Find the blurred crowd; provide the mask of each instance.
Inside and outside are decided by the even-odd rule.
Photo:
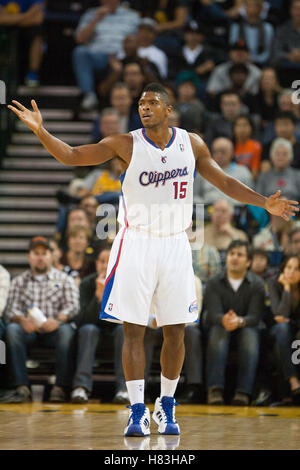
[[[74,77],[81,92],[80,110],[97,112],[91,137],[91,143],[112,134],[129,132],[142,126],[137,109],[138,100],[145,85],[154,81],[160,81],[169,92],[173,108],[169,122],[170,127],[181,127],[204,138],[214,159],[224,171],[267,197],[280,189],[282,198],[300,200],[300,111],[298,94],[300,63],[300,0],[133,0],[122,3],[118,0],[89,2],[75,29],[72,59]],[[197,174],[194,185],[194,204],[204,204],[204,247],[193,251],[195,281],[200,304],[198,323],[186,326],[186,356],[182,394],[176,398],[182,403],[232,404],[237,405],[300,404],[300,381],[293,346],[300,333],[300,225],[296,218],[286,221],[254,206],[247,206],[228,198]],[[0,336],[6,339],[9,373],[1,379],[7,390],[1,399],[27,401],[32,398],[26,366],[26,348],[33,344],[56,348],[56,382],[51,391],[50,401],[87,403],[93,391],[92,373],[97,348],[103,336],[110,335],[114,346],[115,388],[114,402],[128,402],[121,361],[123,335],[122,326],[99,321],[99,315],[110,248],[115,234],[108,232],[106,241],[100,240],[95,231],[99,223],[99,208],[106,204],[117,210],[121,188],[121,169],[117,159],[99,167],[86,169],[85,175],[75,175],[68,188],[57,195],[60,204],[55,237],[51,241],[38,236],[31,240],[28,253],[29,270],[11,280],[4,267],[0,272]],[[28,43],[28,66],[24,83],[34,88],[40,84],[39,70],[42,62],[45,4],[38,0],[13,2],[0,0],[0,26],[17,26]],[[150,373],[155,347],[162,339],[161,332],[151,315],[145,339],[147,364],[146,380]],[[234,378],[228,381],[228,369]]]

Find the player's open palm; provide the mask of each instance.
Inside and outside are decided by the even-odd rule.
[[[291,217],[295,215],[299,210],[298,206],[299,202],[297,201],[282,199],[280,199],[280,189],[276,193],[267,198],[266,207],[267,211],[272,214],[283,218],[287,221],[289,221]]]
[[[33,106],[33,111],[28,109],[16,100],[13,100],[12,102],[16,105],[16,107],[9,104],[8,108],[12,110],[20,119],[23,122],[35,133],[38,132],[42,125],[43,119],[42,121],[42,116],[35,101],[36,100],[31,100],[32,108]]]

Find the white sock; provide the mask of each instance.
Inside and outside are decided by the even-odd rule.
[[[173,380],[171,380],[165,377],[161,374],[161,392],[160,396],[162,397],[163,396],[173,397],[175,393],[180,376],[177,378]]]
[[[137,403],[144,403],[144,387],[145,381],[144,379],[142,380],[137,380],[127,381],[126,384],[131,405],[133,405]]]

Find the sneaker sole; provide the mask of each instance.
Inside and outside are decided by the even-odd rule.
[[[131,425],[130,427],[124,435],[126,437],[143,437],[148,436],[150,435],[150,431],[149,429],[149,433],[144,433],[141,429],[139,425]]]

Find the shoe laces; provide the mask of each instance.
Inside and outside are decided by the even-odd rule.
[[[138,404],[130,405],[132,406],[128,405],[126,407],[131,409],[132,413],[131,412],[131,417],[134,424],[139,424],[141,419],[145,412],[145,404],[141,403],[136,403]]]
[[[176,422],[176,420],[174,416],[174,406],[177,406],[178,404],[177,402],[176,404],[174,397],[169,397],[165,396],[161,398],[161,404],[166,417],[166,421],[169,422]]]

